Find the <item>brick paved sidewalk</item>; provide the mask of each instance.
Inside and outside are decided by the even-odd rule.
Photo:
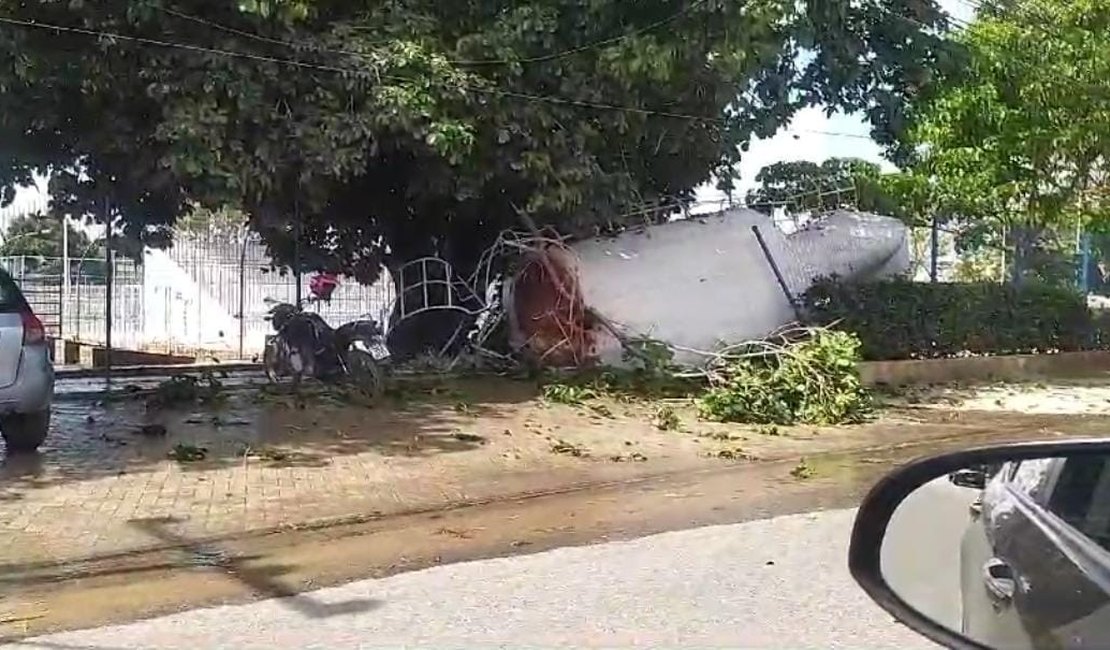
[[[231,406],[217,413],[205,409],[151,417],[140,401],[104,405],[58,403],[53,433],[38,458],[9,458],[0,469],[0,566],[66,561],[158,546],[133,520],[170,517],[180,520],[174,532],[190,538],[231,535],[334,518],[425,509],[590,480],[606,480],[661,467],[667,460],[699,463],[695,441],[662,434],[649,426],[650,418],[597,421],[580,409],[543,407],[525,389],[511,384],[499,387],[498,395],[472,405],[445,401],[417,403],[400,410],[312,402],[303,410],[290,403],[258,401],[254,394],[234,397]],[[203,461],[178,462],[166,456],[178,444],[207,450]],[[587,458],[551,451],[554,444],[564,438],[574,448],[590,450]],[[657,460],[654,464],[613,462],[614,457],[630,457],[633,450]],[[155,421],[167,428],[166,436],[143,436],[141,427]]]
[[[274,400],[254,393],[236,395],[225,409],[148,414],[140,401],[99,406],[60,402],[49,442],[37,458],[8,458],[0,469],[0,569],[63,562],[160,546],[135,520],[175,518],[172,533],[190,539],[225,536],[337,518],[403,512],[694,467],[717,466],[746,456],[783,457],[908,439],[924,434],[902,425],[825,430],[802,429],[771,436],[697,422],[683,407],[686,432],[662,432],[652,426],[652,405],[611,404],[607,410],[543,405],[523,383],[487,383],[466,387],[466,401],[454,395],[416,401],[403,408],[369,408],[315,400],[302,409],[287,399]],[[206,449],[204,460],[182,463],[166,457],[177,444],[184,453]],[[166,426],[166,435],[143,436],[141,427],[152,422]]]

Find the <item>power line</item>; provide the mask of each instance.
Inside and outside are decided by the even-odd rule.
[[[367,74],[363,71],[352,68],[316,64],[269,56],[202,46],[192,44],[127,35],[90,29],[0,17],[0,22],[20,26],[56,32],[66,32],[95,37],[126,41],[155,46],[244,59],[308,69],[349,74]],[[667,117],[707,123],[725,123],[724,118],[704,116],[572,99],[553,96],[540,95],[460,84],[461,89],[477,93],[491,94],[531,101],[626,112],[651,116]],[[395,75],[379,75],[383,79],[404,82],[419,81],[414,78]]]
[[[57,32],[66,32],[101,38],[127,41],[156,46],[231,57],[270,63],[289,65],[302,68],[345,73],[359,73],[360,71],[347,68],[314,64],[268,56],[213,48],[186,43],[172,42],[95,30],[22,20],[8,17],[0,17],[0,22],[18,26],[40,29]]]
[[[88,36],[134,42],[142,44],[275,64],[336,73],[362,75],[368,73],[356,69],[339,66],[322,65],[282,58],[208,47],[185,43],[115,33],[4,17],[0,17],[0,22],[23,27],[61,33],[66,32]],[[527,101],[562,105],[599,110],[605,110],[713,124],[726,124],[726,119],[719,117],[694,115],[668,111],[543,95],[466,85],[459,85],[461,89],[476,93],[489,94]],[[853,133],[845,133],[800,129],[793,130],[832,136],[865,139],[871,140],[869,136]],[[414,78],[395,75],[379,75],[383,79],[407,83],[418,81]]]
[[[173,16],[235,35],[266,43],[278,45],[293,49],[300,49],[296,43],[291,41],[264,36],[260,34],[235,28],[210,20],[188,14],[166,7],[158,7],[162,11]],[[361,52],[323,48],[317,48],[316,52],[350,56],[370,60],[370,56]],[[395,38],[378,41],[371,41],[369,45],[382,45],[395,42]]]

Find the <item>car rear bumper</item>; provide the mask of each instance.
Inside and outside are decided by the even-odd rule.
[[[35,348],[24,348],[21,356],[20,367],[15,382],[7,387],[0,388],[0,415],[12,413],[31,413],[40,412],[50,407],[54,393],[55,373],[46,346]]]

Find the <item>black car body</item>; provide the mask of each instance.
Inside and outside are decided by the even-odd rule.
[[[1110,633],[1110,510],[1110,457],[1083,456],[1070,458],[1037,459],[1005,464],[988,480],[982,492],[978,514],[974,511],[961,545],[962,632],[982,644],[997,648],[1103,648]]]

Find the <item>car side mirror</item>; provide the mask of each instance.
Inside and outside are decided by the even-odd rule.
[[[945,647],[983,649],[1059,647],[1063,648],[1110,647],[1110,616],[1104,607],[1110,600],[1110,439],[1015,444],[974,449],[915,460],[883,477],[868,493],[857,512],[849,550],[849,568],[854,579],[875,602],[903,624]],[[1011,468],[991,490],[982,489],[1003,463]]]

